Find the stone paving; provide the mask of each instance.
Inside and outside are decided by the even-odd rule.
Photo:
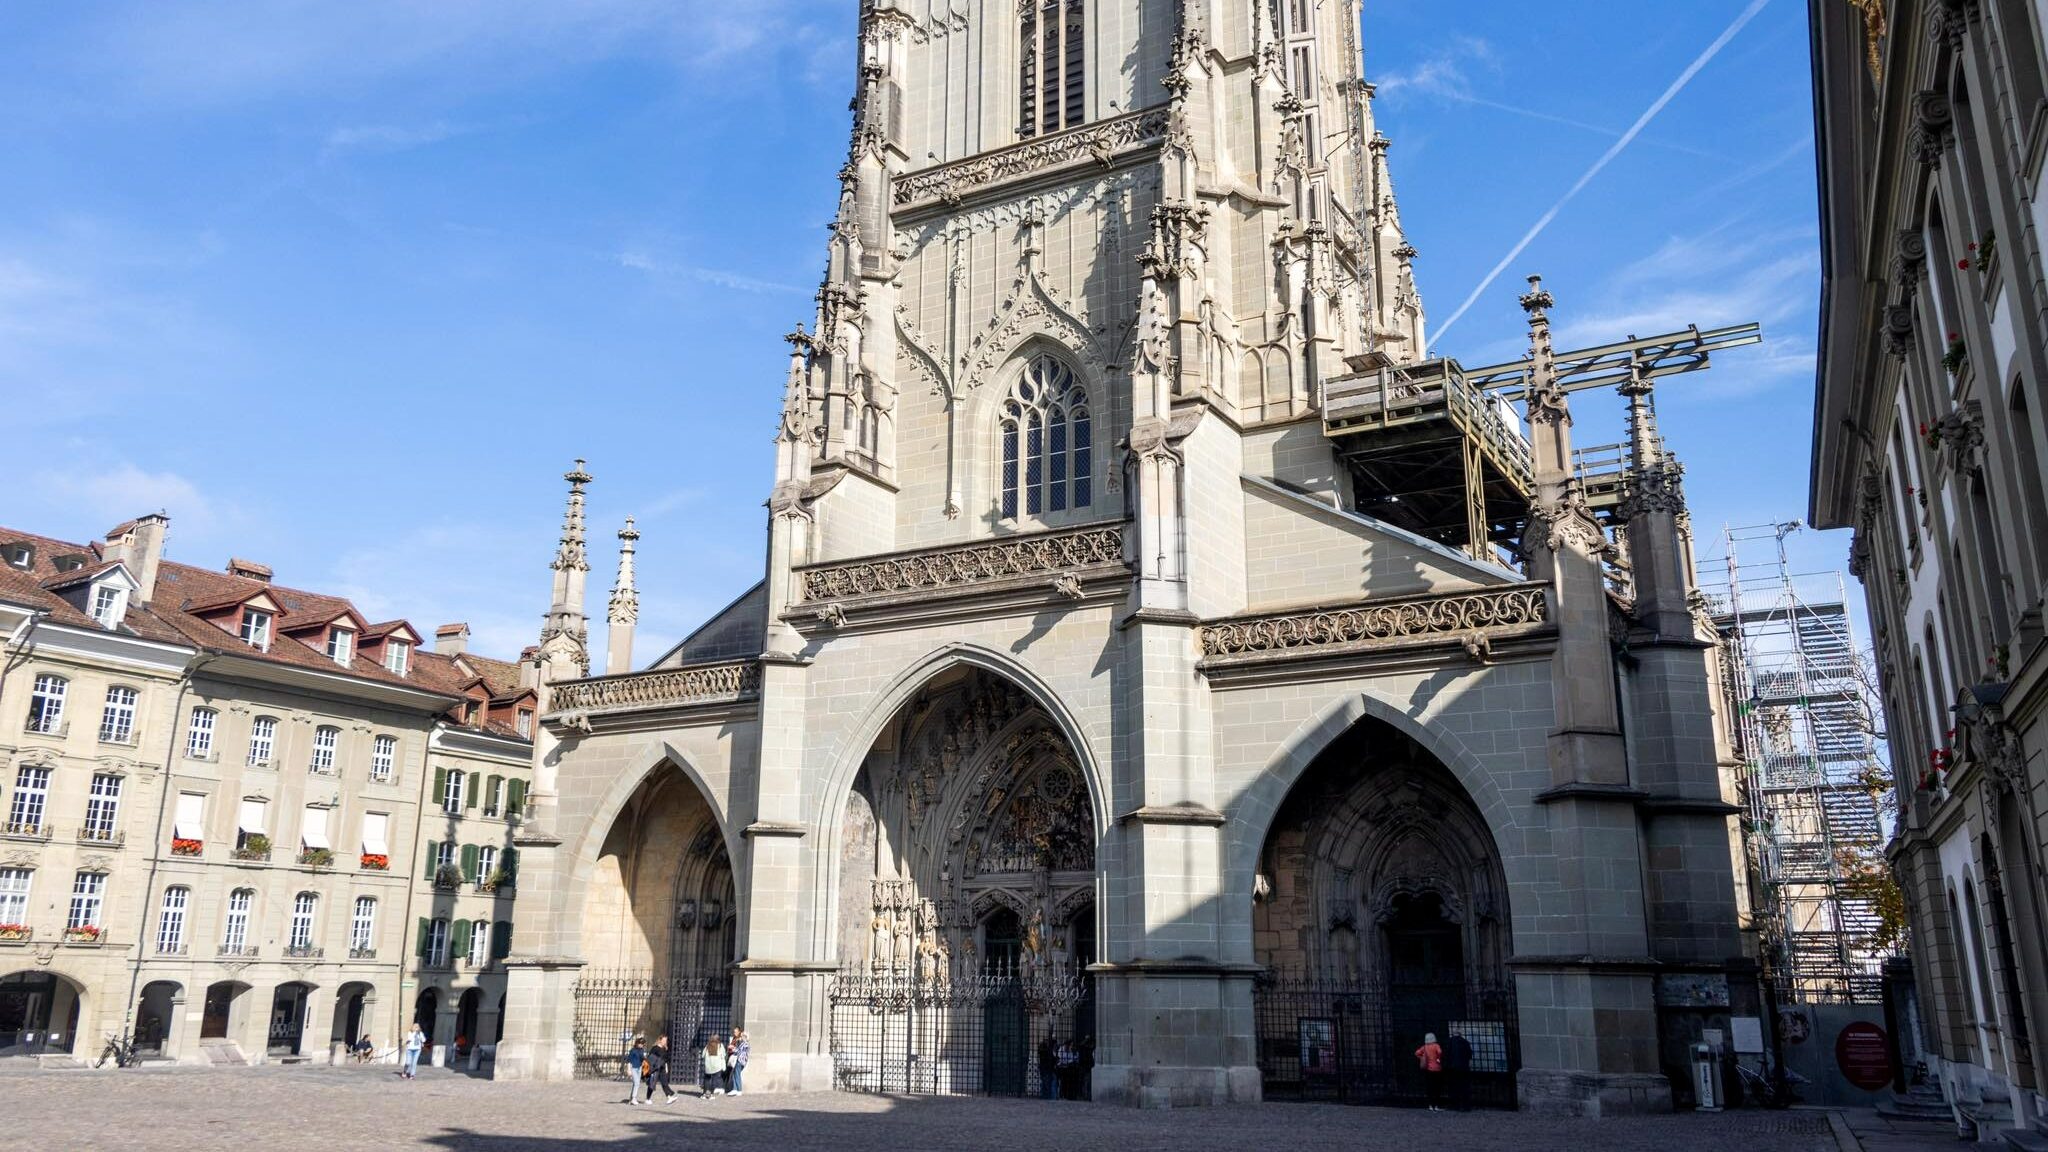
[[[1836,1152],[1825,1112],[1743,1112],[1585,1121],[1498,1113],[1459,1114],[1317,1105],[1286,1105],[1152,1112],[1078,1103],[975,1099],[912,1099],[831,1094],[679,1100],[672,1105],[623,1106],[621,1085],[594,1082],[557,1085],[495,1083],[433,1068],[407,1084],[385,1068],[273,1067],[104,1071],[0,1071],[0,1109],[7,1115],[6,1147],[24,1149],[279,1152],[426,1149],[468,1152],[607,1152],[628,1148],[717,1148],[721,1152],[908,1149],[1111,1150],[1115,1152],[1265,1152],[1332,1148],[1440,1152],[1703,1152]]]

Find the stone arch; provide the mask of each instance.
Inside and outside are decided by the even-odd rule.
[[[173,979],[154,979],[145,983],[138,993],[134,1019],[133,1040],[138,1051],[159,1057],[175,1054],[167,1050],[174,1038],[185,1000],[185,988],[181,982]]]
[[[1307,718],[1282,742],[1263,771],[1229,804],[1230,834],[1226,858],[1226,890],[1249,892],[1258,856],[1272,830],[1273,819],[1295,785],[1322,754],[1363,720],[1379,720],[1420,746],[1450,773],[1474,804],[1501,856],[1510,881],[1516,881],[1515,859],[1503,846],[1518,843],[1519,828],[1510,815],[1505,796],[1479,759],[1452,734],[1369,692],[1354,692],[1335,699]]]
[[[571,864],[569,907],[576,909],[579,952],[593,968],[677,975],[674,965],[682,961],[693,976],[723,977],[731,956],[719,961],[700,948],[678,949],[679,886],[686,876],[704,872],[693,849],[703,841],[706,856],[722,861],[719,920],[738,905],[731,862],[738,856],[727,812],[693,760],[665,740],[642,752],[633,770],[615,776],[589,817]],[[691,913],[694,928],[704,897],[697,895]]]
[[[90,1055],[77,1040],[92,1024],[93,1002],[86,982],[54,967],[36,967],[0,972],[0,1055],[32,1055],[44,1052],[67,1052],[81,1056]]]

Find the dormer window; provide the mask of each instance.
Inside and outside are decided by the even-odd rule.
[[[516,726],[519,737],[531,737],[533,710],[521,708],[516,713]]]
[[[4,551],[6,563],[15,568],[27,570],[33,566],[34,550],[31,545],[24,543],[13,543],[5,546]]]
[[[339,665],[346,667],[352,663],[355,635],[354,630],[336,627],[330,631],[327,647],[327,655]]]
[[[392,673],[399,676],[407,676],[409,667],[410,643],[402,640],[392,639],[385,644],[385,667]]]
[[[92,618],[103,628],[111,630],[118,626],[125,614],[125,591],[116,585],[103,583],[95,587],[91,611]]]
[[[270,612],[255,608],[244,607],[240,625],[240,638],[250,646],[259,650],[267,651],[270,644],[271,629],[273,618]]]

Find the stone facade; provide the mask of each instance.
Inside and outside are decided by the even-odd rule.
[[[2048,1011],[2048,652],[2042,620],[2048,584],[2048,394],[2048,293],[2043,290],[2041,182],[2048,109],[2040,6],[2015,3],[1873,3],[1816,7],[1816,94],[1821,126],[1826,287],[1815,427],[1813,522],[1856,529],[1849,564],[1866,591],[1898,784],[1898,833],[1888,851],[1908,903],[1918,999],[1908,1044],[1946,1091],[1960,1127],[1988,1137],[2008,1127],[2042,1130],[2048,1103],[2034,1042]]]
[[[1481,534],[1460,550],[1376,516],[1322,408],[1331,381],[1422,365],[1425,330],[1358,54],[1359,6],[1136,0],[929,7],[876,0],[864,6],[853,142],[815,328],[793,335],[762,585],[643,672],[585,679],[583,465],[575,467],[547,628],[532,815],[518,835],[524,866],[500,1078],[566,1078],[580,1056],[575,985],[584,968],[678,970],[680,881],[666,863],[683,828],[710,827],[732,870],[734,1013],[754,1036],[749,1090],[822,1090],[849,1082],[832,1002],[853,978],[932,984],[1086,969],[1095,1099],[1159,1106],[1258,1100],[1273,1076],[1258,1020],[1261,980],[1293,966],[1365,979],[1510,989],[1523,1106],[1591,1113],[1672,1107],[1664,1041],[1695,1025],[1661,1010],[1660,977],[1724,977],[1743,952],[1712,635],[1697,618],[1677,474],[1639,389],[1626,509],[1595,515],[1571,466],[1570,411],[1550,347],[1547,293],[1530,292],[1532,432],[1488,431],[1530,474],[1501,548]],[[1610,593],[1617,526],[1632,548],[1627,596]]]

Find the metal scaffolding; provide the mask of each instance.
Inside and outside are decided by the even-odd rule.
[[[1786,558],[1785,538],[1801,528],[1797,522],[1728,529],[1725,533],[1725,583],[1708,594],[1717,630],[1723,639],[1724,682],[1733,714],[1744,814],[1744,837],[1766,970],[1785,999],[1797,1002],[1877,1002],[1883,955],[1870,944],[1879,919],[1873,901],[1847,890],[1843,854],[1876,850],[1886,836],[1872,782],[1889,778],[1877,735],[1878,703],[1853,632],[1840,573],[1794,574]]]

